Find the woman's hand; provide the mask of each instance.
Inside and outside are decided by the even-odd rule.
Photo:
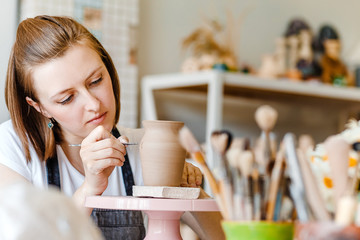
[[[191,164],[192,163],[185,162],[182,178],[181,186],[184,187],[197,187],[201,185],[202,181],[202,174],[199,168]]]
[[[115,166],[122,166],[125,160],[124,156],[126,152],[125,146],[121,142],[121,140],[116,138],[102,126],[98,126],[84,139],[81,145],[80,154],[84,167],[85,177],[84,186],[86,190],[86,195],[101,195],[107,187],[108,183],[108,178],[112,172]]]

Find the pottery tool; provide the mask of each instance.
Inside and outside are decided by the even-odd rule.
[[[219,187],[220,188],[220,192],[224,201],[226,205],[226,209],[228,210],[228,216],[230,220],[234,220],[234,212],[230,210],[233,206],[233,185],[231,172],[228,161],[226,158],[226,152],[231,144],[232,139],[232,135],[229,131],[224,130],[220,131],[214,131],[211,135],[211,145],[214,152],[214,156],[217,158],[214,170],[215,174],[217,174]]]
[[[125,146],[138,145],[138,143],[121,143]],[[80,144],[70,144],[68,146],[75,147],[79,147],[82,145]]]
[[[210,139],[212,148],[216,154],[219,159],[216,163],[217,167],[215,167],[220,179],[225,179],[231,182],[231,172],[228,161],[227,162],[226,155],[225,155],[231,144],[232,140],[232,135],[229,131],[223,130],[219,131],[216,131],[212,132],[211,137]]]
[[[263,105],[258,108],[257,109],[255,113],[255,120],[257,124],[264,134],[265,135],[264,140],[264,160],[267,162],[264,162],[265,166],[265,170],[269,160],[275,155],[272,151],[270,143],[270,133],[274,127],[276,123],[278,117],[278,113],[275,109],[268,105]]]
[[[304,181],[305,189],[306,193],[306,197],[308,201],[310,207],[312,211],[315,216],[315,220],[320,221],[330,221],[331,217],[329,213],[326,209],[325,207],[325,203],[320,193],[315,177],[312,172],[311,168],[308,161],[307,161],[304,153],[303,150],[298,149],[297,152],[301,170]]]
[[[284,194],[285,190],[289,190],[287,188],[285,173],[286,165],[285,163],[283,164],[285,169],[284,170],[283,176],[280,180],[277,193],[276,198],[273,215],[272,221],[278,221],[280,220],[280,216],[281,210],[284,205],[283,206]]]
[[[340,135],[335,135],[327,138],[324,143],[324,146],[327,153],[334,188],[334,192],[335,208],[336,210],[339,199],[345,194],[348,183],[348,166],[350,146]]]
[[[222,214],[225,219],[228,219],[227,211],[225,207],[226,207],[223,201],[220,196],[220,193],[218,184],[215,178],[206,163],[205,159],[198,142],[190,130],[185,126],[179,131],[179,138],[180,142],[183,147],[192,157],[201,167],[204,172],[204,174],[208,181],[213,194],[217,202]]]
[[[338,202],[336,209],[335,218],[335,222],[340,225],[345,226],[352,224],[354,221],[357,205],[356,197],[351,195],[343,195],[345,196],[341,196]]]
[[[352,144],[352,149],[357,152],[358,156],[357,162],[355,167],[354,176],[348,181],[348,185],[346,190],[344,194],[340,198],[336,209],[335,218],[335,222],[339,224],[344,226],[352,224],[354,220],[357,225],[359,221],[359,216],[355,216],[359,210],[358,207],[357,199],[358,175],[360,155],[360,142],[356,142]]]
[[[243,188],[244,196],[244,220],[252,220],[253,216],[253,209],[251,201],[252,198],[250,193],[249,184],[249,178],[251,175],[253,167],[254,159],[253,153],[249,150],[244,150],[240,155],[238,159],[238,168],[240,169],[242,177]]]
[[[290,133],[286,133],[284,137],[283,141],[285,148],[287,167],[289,171],[289,175],[291,179],[290,187],[290,191],[292,198],[294,202],[298,217],[299,220],[303,222],[309,220],[308,207],[306,201],[305,192],[305,188],[300,166],[296,151],[295,142],[295,138],[294,134]]]
[[[200,192],[200,188],[183,187],[179,187],[157,186],[137,186],[135,185],[132,187],[133,191],[133,196],[138,197],[148,197],[161,198],[182,199],[195,199],[199,198]]]
[[[274,212],[280,183],[281,179],[283,176],[285,164],[284,158],[285,156],[284,150],[284,146],[282,143],[277,154],[274,167],[272,172],[271,174],[269,190],[269,195],[267,207],[266,218],[267,221],[272,221],[274,217]]]
[[[306,155],[309,150],[313,150],[315,145],[313,138],[310,135],[306,134],[301,134],[298,141],[298,148]]]
[[[357,204],[355,216],[354,224],[359,227],[360,225],[360,195],[357,195]]]
[[[273,129],[276,123],[278,116],[277,111],[272,107],[268,105],[263,105],[258,107],[255,113],[255,120],[257,124],[262,131],[262,135],[260,139],[263,141],[262,158],[256,160],[259,161],[259,182],[261,197],[261,207],[262,219],[266,218],[265,213],[266,215],[266,205],[268,198],[268,193],[271,170],[272,165],[269,164],[274,161],[275,153],[272,148],[272,145],[270,141],[270,133]]]
[[[253,201],[253,220],[258,221],[262,220],[261,219],[261,201],[261,196],[259,184],[259,173],[256,161],[254,164],[254,166],[251,175],[252,179],[252,183]]]
[[[241,173],[239,170],[237,165],[238,159],[243,151],[241,147],[243,145],[233,145],[233,143],[228,151],[227,150],[226,156],[228,160],[231,169],[233,186],[233,200],[234,216],[235,220],[242,220],[244,219],[243,208],[244,201],[242,192],[243,192],[241,177]]]
[[[288,220],[293,218],[292,217],[294,210],[294,204],[290,197],[286,195],[282,198],[281,208],[279,214],[278,221],[290,221]]]

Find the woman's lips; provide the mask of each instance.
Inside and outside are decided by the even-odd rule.
[[[105,120],[106,114],[107,113],[104,113],[102,114],[98,117],[96,117],[87,122],[88,123],[96,124],[100,124]]]

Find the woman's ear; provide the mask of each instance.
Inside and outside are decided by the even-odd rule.
[[[33,100],[29,97],[26,97],[26,101],[29,105],[35,109],[40,113],[46,117],[48,118],[52,118],[51,117],[47,112],[48,111],[43,111],[43,110],[38,103]]]

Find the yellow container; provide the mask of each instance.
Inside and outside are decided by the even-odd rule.
[[[241,221],[222,221],[222,227],[224,231],[227,240],[238,240],[242,239],[247,240],[292,240],[294,235],[294,224],[286,222],[278,222],[256,221],[247,221],[249,222]]]

